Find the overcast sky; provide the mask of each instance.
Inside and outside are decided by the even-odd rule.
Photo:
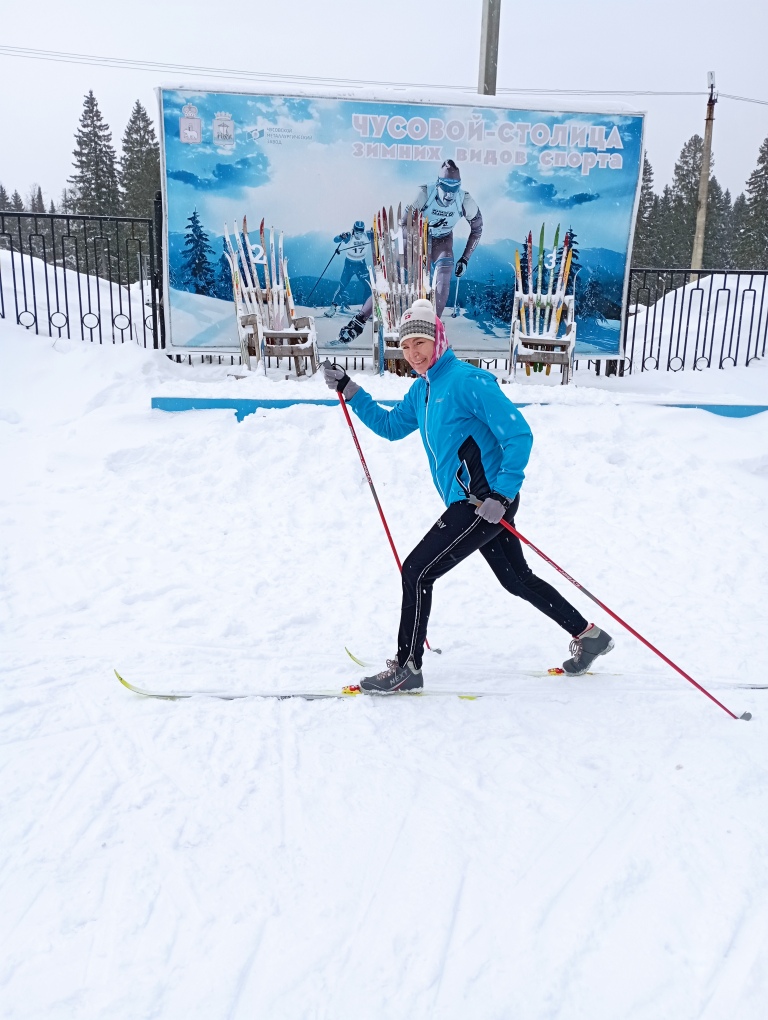
[[[34,4],[0,0],[1,45],[221,68],[476,88],[482,0],[252,0],[237,4],[144,0],[115,5],[99,0],[35,0]],[[601,90],[705,91],[707,71],[715,70],[719,91],[768,101],[765,47],[768,36],[768,4],[761,0],[698,0],[550,0],[544,5],[502,0],[498,88],[579,88]],[[40,183],[47,200],[57,200],[71,170],[73,141],[85,93],[92,88],[118,145],[135,99],[140,99],[157,122],[154,85],[195,80],[195,76],[50,62],[0,55],[0,182],[26,196],[32,183]],[[722,185],[737,194],[754,168],[760,144],[768,135],[768,107],[721,98],[716,109],[714,136],[715,173]],[[695,132],[703,134],[705,97],[615,97],[617,101],[647,112],[646,143],[658,190],[669,181],[682,144]],[[512,104],[556,109],[557,97],[511,97]],[[212,91],[226,79],[206,79]],[[593,107],[601,101],[593,96],[586,101]]]

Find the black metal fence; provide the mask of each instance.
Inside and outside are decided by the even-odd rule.
[[[8,318],[38,334],[102,343],[133,342],[153,348],[165,347],[161,298],[162,288],[158,236],[152,219],[0,211],[0,317]]]
[[[634,268],[630,270],[629,294],[623,325],[625,359],[621,367],[626,371],[668,370],[675,371],[745,365],[765,357],[768,344],[768,271],[714,271],[699,272],[652,268]]]
[[[0,317],[9,318],[36,333],[102,343],[136,342],[146,347],[165,348],[165,328],[162,300],[161,206],[158,195],[154,219],[0,211]],[[624,359],[608,360],[603,369],[609,373],[696,370],[749,364],[765,357],[768,346],[768,271],[699,271],[658,268],[633,268],[630,272],[628,299],[622,324]],[[582,355],[575,368],[600,371],[601,362]],[[203,360],[222,360],[218,354],[198,352]]]

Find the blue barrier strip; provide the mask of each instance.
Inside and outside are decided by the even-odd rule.
[[[719,404],[667,403],[659,406],[689,409],[700,409],[716,415],[728,417],[741,418],[751,416],[763,412],[768,411],[768,405],[741,405]]]
[[[329,406],[338,406],[338,400],[330,399],[251,399],[188,397],[153,397],[151,403],[152,408],[172,412],[212,409],[230,409],[235,411],[238,421],[242,421],[244,417],[261,409],[283,409],[294,406],[308,405]],[[721,416],[741,418],[768,411],[768,405],[703,404],[695,403],[672,403],[654,404],[650,402],[641,405],[703,410]],[[376,401],[385,406],[394,406],[400,401],[388,400]],[[547,406],[567,406],[576,407],[605,405],[567,405],[551,404]],[[529,403],[515,403],[519,407],[536,406]]]

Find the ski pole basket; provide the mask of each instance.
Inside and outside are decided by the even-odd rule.
[[[254,358],[256,366],[261,361],[266,372],[266,358],[282,358],[292,358],[297,376],[306,375],[308,365],[314,375],[318,369],[317,339],[314,318],[310,316],[296,317],[286,260],[283,256],[283,237],[279,235],[277,257],[275,253],[275,231],[270,229],[270,254],[268,262],[263,219],[260,232],[261,245],[252,245],[247,230],[247,221],[244,216],[242,232],[234,225],[234,238],[225,224],[226,254],[232,275],[235,315],[243,365],[250,370]]]

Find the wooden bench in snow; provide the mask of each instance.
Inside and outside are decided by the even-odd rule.
[[[556,295],[534,295],[538,310],[538,315],[533,307],[529,307],[527,295],[516,295],[514,301],[510,345],[510,374],[516,378],[518,365],[523,365],[528,376],[533,365],[544,365],[548,376],[552,365],[561,366],[561,384],[567,384],[572,376],[576,335],[576,324],[574,320],[574,295],[566,295],[562,300],[562,310],[558,324],[553,321],[556,311]],[[520,316],[521,301],[523,306],[524,328]],[[550,311],[548,329],[546,320],[548,311]],[[535,331],[538,325],[540,332]]]
[[[318,358],[314,319],[310,317],[302,317],[294,319],[292,326],[282,329],[273,329],[264,327],[259,312],[242,314],[238,319],[247,336],[246,340],[249,358],[254,356],[257,360],[269,358],[293,358],[297,376],[306,375],[303,359],[308,359],[313,374],[318,370]]]
[[[271,242],[272,279],[268,273],[265,254],[260,246],[256,255],[246,231],[246,222],[244,218],[242,233],[235,224],[232,239],[225,223],[226,256],[229,262],[233,284],[233,294],[242,363],[246,369],[251,370],[251,358],[265,363],[268,358],[292,358],[298,376],[306,375],[306,364],[310,364],[313,374],[318,370],[317,341],[314,318],[310,316],[296,317],[287,269],[287,259],[282,257],[282,232],[279,236],[278,262],[276,267],[273,238]],[[263,265],[264,286],[259,275],[259,265]]]

